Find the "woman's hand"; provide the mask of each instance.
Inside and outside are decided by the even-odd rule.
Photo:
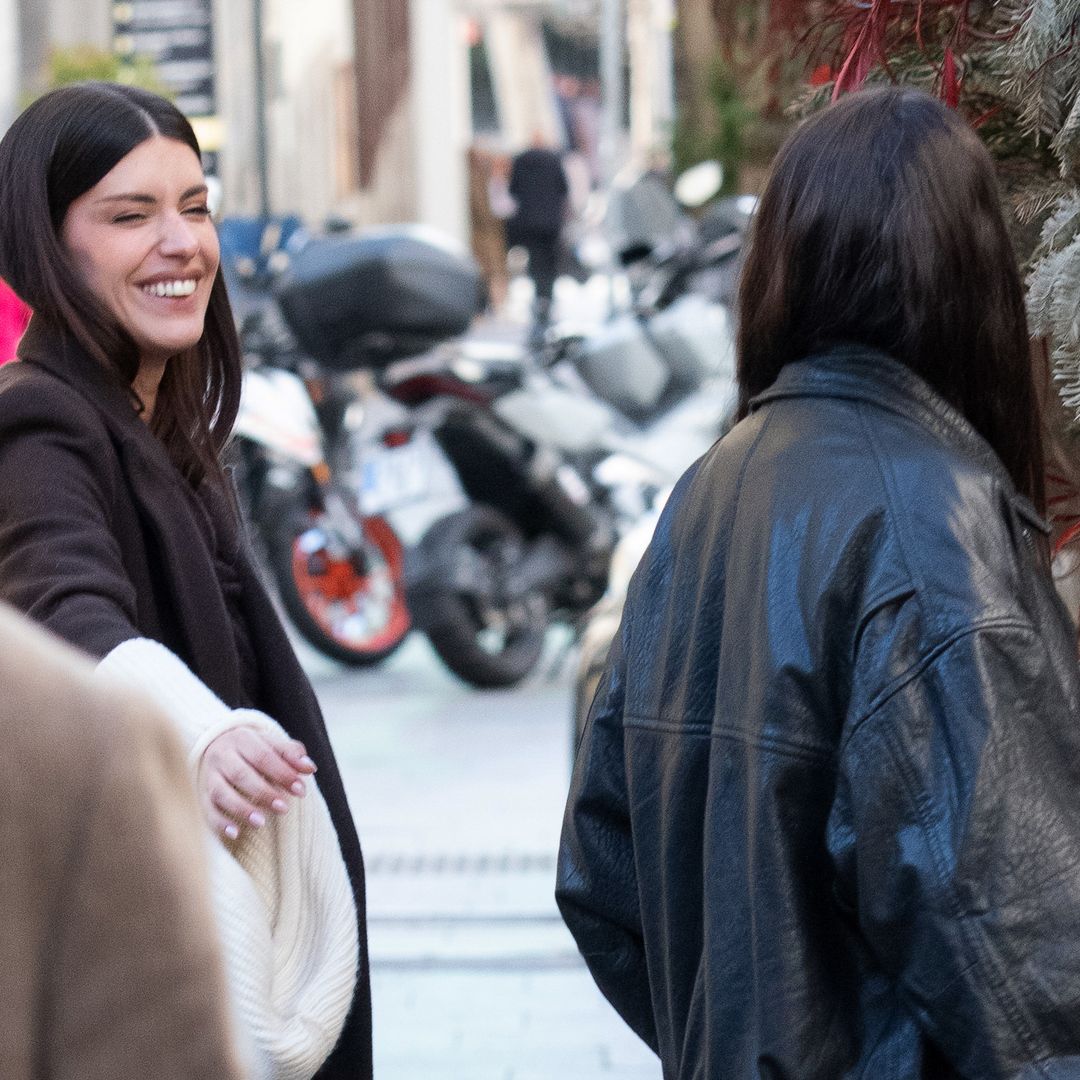
[[[232,840],[238,838],[241,825],[264,826],[268,813],[287,814],[290,798],[305,795],[304,777],[315,772],[315,764],[308,756],[302,743],[280,735],[272,735],[250,727],[239,726],[227,730],[211,742],[204,753],[198,776],[198,794],[203,813],[214,830]]]

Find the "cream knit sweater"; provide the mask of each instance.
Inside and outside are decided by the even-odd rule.
[[[292,800],[287,816],[270,815],[263,829],[244,828],[238,841],[228,846],[207,831],[213,895],[240,1036],[245,1041],[254,1080],[309,1080],[330,1053],[340,1035],[353,997],[358,963],[357,915],[348,876],[325,801],[310,778],[306,798]],[[205,751],[214,738],[231,728],[244,725],[279,734],[282,730],[270,717],[254,710],[230,709],[174,654],[157,642],[140,638],[122,643],[99,663],[99,674],[146,692],[173,721],[187,748],[193,776],[197,776]]]

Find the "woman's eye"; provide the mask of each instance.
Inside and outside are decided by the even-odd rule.
[[[184,213],[190,215],[200,217],[209,217],[211,214],[210,208],[204,204],[197,206],[191,207],[185,210]]]
[[[145,220],[146,215],[138,213],[130,213],[119,215],[113,219],[114,223],[122,224],[126,223],[137,222]]]

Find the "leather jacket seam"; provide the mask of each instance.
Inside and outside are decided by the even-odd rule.
[[[945,652],[961,639],[987,630],[1014,629],[1034,635],[1035,631],[1030,622],[1014,617],[997,617],[981,620],[959,628],[926,651],[905,670],[884,686],[873,698],[862,715],[852,722],[848,731],[841,741],[838,751],[839,755],[843,756],[864,725],[874,717],[893,697],[917,678]]]
[[[906,540],[903,534],[902,518],[896,505],[894,496],[892,478],[888,472],[875,436],[865,414],[866,406],[865,400],[854,403],[855,415],[866,439],[882,485],[882,490],[888,506],[890,531],[894,532],[896,541],[908,580],[914,585],[915,598],[921,609],[925,610],[922,600],[923,584],[919,577],[914,571],[908,554]]]
[[[751,745],[764,750],[772,750],[814,763],[835,762],[836,756],[833,747],[790,739],[769,733],[753,733],[730,725],[701,723],[685,724],[637,714],[624,715],[623,727],[672,734],[684,734],[690,737],[727,740],[736,742],[742,745]]]
[[[855,625],[851,655],[852,663],[856,661],[863,636],[872,619],[887,607],[912,597],[916,591],[910,581],[903,584],[886,588],[875,594],[864,604]]]

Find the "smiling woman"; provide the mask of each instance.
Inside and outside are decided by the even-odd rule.
[[[197,345],[203,334],[206,311],[219,263],[219,246],[207,203],[207,189],[199,160],[188,145],[156,134],[131,151],[91,189],[72,202],[65,217],[60,237],[92,292],[105,303],[139,350],[139,367],[132,384],[143,405],[146,419],[152,419],[157,390],[170,358]]]
[[[6,207],[18,209],[0,230],[0,262],[14,291],[38,314],[37,333],[45,326],[61,330],[125,388],[135,387],[134,403],[182,474],[197,488],[206,477],[223,489],[226,483],[218,458],[231,430],[239,400],[241,363],[224,281],[217,275],[217,235],[209,220],[198,143],[187,120],[169,102],[145,91],[102,83],[64,87],[41,98],[16,119],[4,141],[9,151],[0,160],[0,183]],[[183,330],[149,311],[134,322],[135,306],[118,279],[124,270],[144,274],[146,283],[172,280],[195,262],[182,251],[192,237],[183,237],[177,252],[178,217],[182,217],[201,240],[199,261],[205,263],[202,315]],[[160,351],[152,348],[147,358],[156,365],[140,375],[143,345],[173,333],[175,363],[165,366]],[[143,270],[131,264],[142,247]],[[154,390],[152,403],[142,399],[138,391]]]
[[[14,362],[0,372],[0,597],[96,658],[101,676],[121,680],[154,697],[185,740],[203,815],[217,838],[210,848],[216,907],[241,1035],[254,1078],[281,1080],[363,1078],[371,1076],[370,1000],[364,927],[364,877],[360,846],[318,704],[247,553],[230,484],[218,459],[237,413],[241,373],[240,350],[223,281],[197,141],[187,120],[167,100],[130,87],[90,82],[53,91],[28,107],[0,142],[0,273],[35,313]]]

